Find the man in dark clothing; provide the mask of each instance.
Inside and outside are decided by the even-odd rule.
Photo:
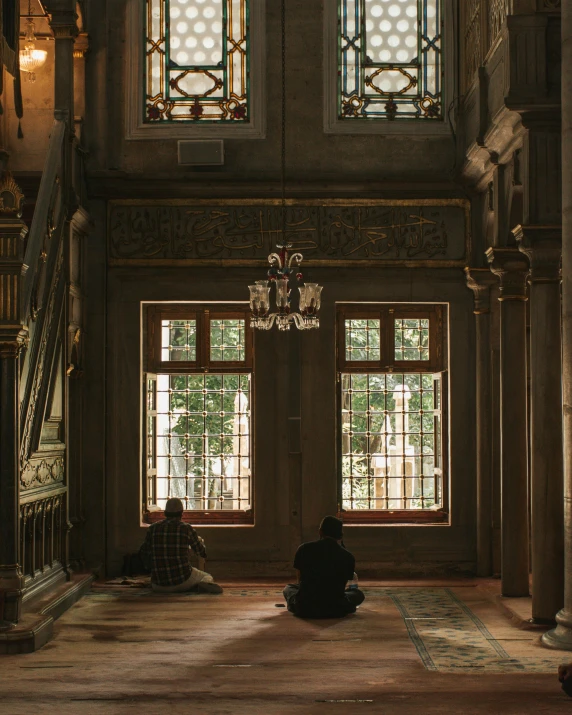
[[[355,612],[357,607],[364,601],[364,593],[355,588],[346,589],[346,584],[354,578],[355,558],[341,545],[343,534],[341,520],[327,515],[322,521],[319,532],[320,540],[302,544],[296,553],[294,565],[298,575],[298,583],[286,586],[283,593],[290,612],[297,616],[305,618],[337,618]]]

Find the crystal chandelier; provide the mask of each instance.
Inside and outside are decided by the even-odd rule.
[[[25,37],[25,46],[23,50],[20,50],[19,56],[20,60],[20,69],[27,74],[27,77],[30,82],[35,82],[36,77],[35,72],[45,63],[47,56],[47,51],[36,49],[35,44],[36,40],[35,31],[35,26],[31,10],[31,0],[28,7],[27,29]]]
[[[303,258],[302,253],[295,253],[289,256],[290,245],[277,245],[281,253],[271,253],[268,258],[270,265],[268,273],[268,280],[261,280],[250,286],[251,325],[255,328],[269,330],[276,323],[279,330],[284,331],[289,330],[292,323],[300,330],[319,328],[319,322],[318,313],[320,309],[322,287],[315,283],[303,283],[303,274],[298,270]],[[296,277],[299,283],[299,312],[291,310],[289,282],[290,276],[297,269]],[[272,282],[276,287],[276,303],[278,312],[270,314],[270,294]]]
[[[305,283],[299,268],[303,260],[302,254],[298,252],[289,255],[293,245],[288,243],[286,232],[286,210],[285,187],[286,165],[286,39],[285,0],[281,2],[282,55],[282,124],[281,147],[281,193],[282,245],[278,244],[279,253],[271,253],[268,257],[269,267],[267,280],[260,280],[249,286],[250,293],[251,321],[252,327],[269,331],[275,323],[280,331],[288,331],[292,324],[301,330],[319,328],[318,314],[320,309],[322,287],[315,283]],[[294,271],[298,284],[298,311],[292,309],[289,282]],[[276,288],[276,302],[277,312],[270,313],[270,295],[272,283]]]

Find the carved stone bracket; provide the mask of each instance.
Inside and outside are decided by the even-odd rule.
[[[500,279],[500,292],[499,301],[527,301],[527,278],[529,271],[529,264],[527,258],[518,249],[504,248],[490,248],[485,254],[490,265],[491,271]]]
[[[512,231],[522,253],[527,256],[530,263],[530,273],[529,282],[534,283],[546,283],[561,282],[562,229],[560,226],[548,226],[544,227],[534,226],[518,226]]]
[[[489,269],[482,269],[466,267],[465,272],[467,287],[474,292],[474,312],[476,315],[490,313],[490,288],[498,283],[496,276],[492,274]]]

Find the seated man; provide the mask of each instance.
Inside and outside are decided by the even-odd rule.
[[[357,607],[364,601],[365,595],[356,588],[346,589],[346,583],[354,578],[355,558],[341,545],[343,534],[341,520],[331,516],[326,516],[321,523],[319,532],[320,536],[319,540],[302,544],[296,554],[294,564],[298,577],[298,584],[289,584],[283,592],[290,612],[297,616],[305,618],[337,618],[355,612]]]
[[[151,586],[154,591],[175,593],[193,590],[211,593],[222,593],[222,587],[214,582],[211,575],[190,565],[190,548],[201,558],[206,560],[206,550],[203,542],[198,536],[192,526],[182,521],[184,508],[181,499],[171,498],[166,503],[164,520],[151,525],[148,529],[145,541],[141,549],[142,557],[151,567]]]

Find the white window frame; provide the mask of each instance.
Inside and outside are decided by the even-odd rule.
[[[352,134],[401,135],[410,137],[443,136],[451,134],[451,124],[454,120],[453,112],[449,113],[449,107],[456,94],[458,70],[457,64],[458,55],[455,37],[455,29],[458,25],[458,15],[455,2],[451,0],[443,0],[444,22],[443,47],[444,74],[443,91],[443,120],[391,120],[380,118],[339,120],[338,115],[338,0],[324,0],[324,133],[329,134]]]
[[[126,138],[132,140],[167,139],[251,139],[266,138],[265,45],[265,26],[266,0],[250,0],[250,87],[249,110],[250,122],[241,125],[233,122],[214,124],[193,124],[173,122],[148,123],[144,121],[144,89],[143,85],[144,67],[144,49],[143,45],[144,29],[144,13],[142,9],[144,0],[129,0],[127,11],[127,28],[126,79],[127,91],[126,114]]]

